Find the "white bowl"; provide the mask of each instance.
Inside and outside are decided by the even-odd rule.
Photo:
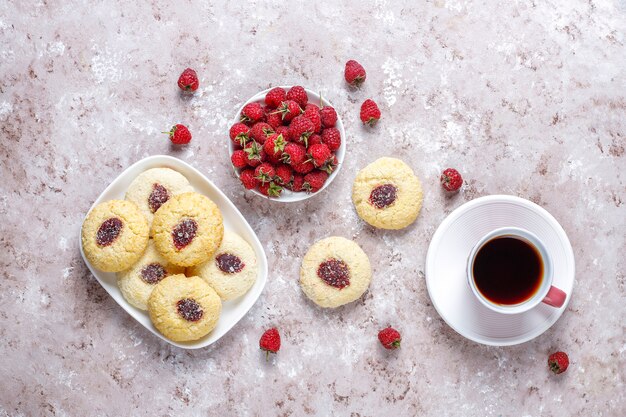
[[[337,113],[337,121],[335,127],[339,130],[341,137],[341,146],[335,153],[338,161],[338,165],[330,175],[321,189],[314,193],[298,192],[294,192],[284,189],[278,198],[274,197],[268,199],[281,202],[293,202],[305,200],[322,192],[335,179],[342,167],[346,151],[346,139],[344,127],[341,119]],[[240,122],[240,116],[243,109],[247,104],[254,102],[259,102],[265,105],[264,100],[267,93],[275,87],[271,87],[258,93],[243,104],[239,109],[231,125]],[[321,105],[320,94],[305,88],[307,94],[310,102],[319,106]],[[234,144],[229,138],[229,157],[235,151]],[[257,190],[253,189],[248,191],[265,198],[269,198]],[[336,109],[325,97],[323,100],[325,106],[331,106]],[[292,87],[290,86],[279,86],[287,91]],[[235,167],[235,173],[239,179],[239,172]]]
[[[123,199],[130,183],[141,173],[149,168],[167,167],[177,171],[187,178],[196,191],[207,196],[218,206],[222,213],[225,229],[233,231],[238,234],[251,245],[256,254],[258,265],[258,275],[256,281],[250,290],[244,295],[234,300],[223,302],[221,315],[216,327],[213,331],[201,339],[190,342],[175,342],[168,339],[159,332],[153,325],[147,312],[135,308],[126,301],[118,287],[115,273],[102,272],[91,265],[85,257],[79,235],[80,250],[85,263],[101,285],[118,304],[130,315],[150,331],[162,339],[175,346],[187,349],[196,349],[205,347],[217,341],[233,327],[250,309],[259,297],[267,281],[268,269],[266,254],[255,233],[234,204],[215,185],[196,169],[184,162],[173,157],[162,155],[148,157],[137,162],[126,169],[108,186],[96,200],[90,209],[102,202],[114,199]]]

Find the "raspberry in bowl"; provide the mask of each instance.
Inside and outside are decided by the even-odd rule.
[[[282,86],[268,89],[260,92],[251,98],[240,108],[231,125],[229,133],[229,152],[232,164],[243,187],[258,195],[282,202],[293,202],[307,199],[325,189],[336,177],[343,163],[346,147],[344,126],[331,103],[324,98],[322,103],[319,94],[299,86]]]

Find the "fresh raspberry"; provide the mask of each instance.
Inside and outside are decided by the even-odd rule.
[[[250,169],[245,169],[241,171],[240,176],[240,180],[246,189],[255,189],[259,184],[258,180],[255,177],[255,175],[254,170]]]
[[[314,170],[315,168],[314,164],[310,161],[307,160],[302,162],[298,164],[294,164],[292,163],[291,165],[295,172],[302,174],[306,174]]]
[[[253,102],[248,104],[243,107],[241,114],[241,121],[244,122],[255,123],[262,120],[264,117],[264,110],[261,104],[257,102]]]
[[[272,158],[276,158],[279,160],[282,156],[283,151],[285,147],[285,142],[282,135],[274,134],[268,138],[263,145],[263,149],[268,157]]]
[[[288,122],[294,119],[294,118],[302,113],[302,110],[298,104],[298,103],[292,100],[286,100],[278,107],[277,112],[281,115],[283,122]]]
[[[179,77],[178,81],[178,85],[180,89],[186,92],[192,92],[197,90],[199,86],[199,82],[196,71],[190,68],[188,68],[183,71]]]
[[[463,180],[460,174],[457,170],[450,168],[446,168],[443,172],[440,179],[442,186],[446,191],[453,192],[457,191],[463,185]]]
[[[398,331],[391,327],[387,327],[378,333],[378,338],[380,342],[385,349],[396,349],[400,347],[401,340],[401,336]]]
[[[279,127],[275,129],[275,133],[282,135],[285,141],[290,141],[291,139],[288,126],[279,126]]]
[[[304,144],[306,147],[308,142],[308,137],[313,134],[314,128],[313,122],[307,118],[302,115],[297,117],[293,119],[289,127],[289,135],[292,140],[299,143]]]
[[[233,165],[237,168],[244,168],[248,165],[246,152],[243,150],[237,150],[232,153],[231,157],[231,161]]]
[[[287,100],[292,100],[296,102],[302,109],[306,106],[308,102],[308,96],[304,88],[300,86],[291,87],[286,96]]]
[[[306,148],[298,143],[290,142],[285,145],[282,157],[282,161],[293,166],[298,165],[304,162],[306,157]]]
[[[270,124],[263,122],[259,122],[254,124],[250,131],[250,137],[251,137],[260,144],[264,144],[265,140],[270,136],[274,134],[274,130]]]
[[[275,175],[275,170],[273,166],[269,163],[264,162],[257,166],[255,170],[255,177],[263,184],[272,181]]]
[[[307,104],[303,113],[303,116],[308,119],[313,123],[314,128],[313,133],[320,133],[321,129],[321,122],[320,109],[314,104],[310,103]]]
[[[270,111],[266,113],[266,120],[269,125],[273,128],[276,129],[282,126],[282,118],[280,114],[275,112],[270,109]]]
[[[320,169],[324,170],[326,172],[330,175],[336,168],[339,164],[336,155],[332,154],[331,154],[330,158],[327,161]]]
[[[381,117],[381,113],[376,103],[372,99],[368,99],[363,102],[361,107],[360,114],[360,118],[363,123],[373,127]]]
[[[557,351],[549,356],[548,363],[550,370],[556,374],[562,373],[566,371],[569,365],[569,359],[566,353],[561,351]]]
[[[261,164],[263,158],[261,146],[257,142],[252,141],[245,145],[244,152],[246,153],[247,161],[248,165],[252,167],[256,167]]]
[[[335,128],[327,128],[322,131],[322,143],[326,144],[331,151],[336,151],[341,145],[341,138],[339,130]]]
[[[235,123],[230,129],[229,134],[232,141],[236,144],[241,146],[245,146],[249,138],[250,132],[250,128],[242,123]]]
[[[304,175],[298,173],[294,173],[293,176],[292,180],[288,185],[287,187],[292,191],[297,192],[303,191],[304,177]]]
[[[262,194],[267,196],[270,197],[279,197],[282,192],[283,188],[275,183],[273,182],[266,182],[268,183],[263,183],[259,185],[259,190]]]
[[[330,106],[323,106],[320,111],[320,115],[322,124],[324,128],[334,127],[337,121],[337,114],[334,108]]]
[[[320,190],[328,178],[328,174],[323,171],[316,170],[305,175],[304,180],[303,189],[308,192],[316,192]]]
[[[170,139],[172,143],[177,145],[186,144],[190,142],[192,138],[191,134],[187,127],[181,124],[175,124],[169,132],[162,132],[168,134]]]
[[[316,167],[321,167],[327,162],[331,155],[331,152],[327,145],[323,144],[317,144],[309,146],[308,150],[308,154],[312,161]]]
[[[285,164],[279,164],[275,169],[276,174],[275,177],[275,183],[286,186],[291,180],[293,175],[293,171],[291,167]]]
[[[259,343],[260,349],[266,352],[266,360],[269,356],[269,353],[277,353],[281,346],[281,341],[279,332],[276,328],[272,328],[265,331],[261,337]]]
[[[279,87],[275,87],[268,92],[265,97],[265,104],[269,107],[273,109],[277,108],[281,103],[287,99],[287,95],[284,89]]]
[[[322,140],[321,135],[317,134],[314,134],[310,136],[308,140],[308,146],[310,147],[316,144],[321,144],[322,142]]]
[[[354,60],[350,60],[346,62],[345,68],[344,75],[346,82],[352,86],[356,87],[360,87],[366,78],[366,74],[365,70],[361,64]]]

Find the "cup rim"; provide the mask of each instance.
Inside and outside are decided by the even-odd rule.
[[[493,311],[504,314],[519,314],[530,310],[542,302],[548,293],[553,281],[552,262],[550,255],[544,243],[533,233],[525,229],[517,227],[502,227],[493,230],[485,234],[474,246],[468,256],[466,273],[469,286],[477,299],[486,307]],[[543,269],[543,275],[540,289],[530,298],[520,303],[509,305],[494,303],[487,299],[480,291],[477,287],[473,275],[473,266],[477,254],[488,241],[502,236],[510,236],[524,241],[533,246],[537,251],[542,259]]]

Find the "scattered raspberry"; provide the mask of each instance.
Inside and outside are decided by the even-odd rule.
[[[256,167],[255,172],[255,177],[263,184],[268,183],[274,179],[275,173],[274,167],[268,163],[262,163]]]
[[[258,181],[255,177],[255,175],[254,170],[250,169],[245,169],[241,171],[240,176],[240,180],[246,189],[254,189],[259,185]]]
[[[288,122],[294,119],[294,118],[302,113],[302,110],[298,104],[298,103],[292,100],[286,100],[278,107],[277,111],[282,117],[283,122]]]
[[[341,145],[341,138],[339,130],[335,128],[327,128],[322,131],[322,143],[326,144],[331,151],[336,151]]]
[[[308,149],[308,154],[312,161],[316,167],[320,167],[324,165],[329,159],[331,155],[331,152],[327,145],[321,144],[311,145]]]
[[[366,74],[365,70],[361,64],[354,60],[350,60],[346,62],[345,68],[344,75],[346,82],[352,86],[356,87],[360,87],[366,78]]]
[[[262,194],[267,196],[270,197],[279,197],[282,192],[283,188],[275,183],[273,182],[266,182],[268,183],[263,183],[259,185],[259,190]]]
[[[248,166],[248,160],[246,152],[243,150],[237,150],[232,153],[231,157],[231,161],[233,165],[236,168],[244,168]]]
[[[373,127],[381,117],[381,113],[376,103],[372,99],[368,99],[363,102],[361,107],[360,114],[360,118],[363,123]]]
[[[316,170],[305,175],[304,180],[303,188],[308,192],[316,192],[320,190],[328,178],[328,174],[323,171]]]
[[[181,74],[178,80],[178,85],[180,89],[186,92],[192,92],[197,90],[199,86],[199,82],[196,71],[190,68],[186,68]]]
[[[293,174],[293,171],[291,167],[285,164],[279,164],[275,169],[276,174],[275,177],[275,183],[285,186],[291,182]]]
[[[251,137],[260,144],[264,144],[265,140],[270,136],[274,134],[274,130],[270,124],[263,122],[259,122],[254,124],[250,131],[250,137]]]
[[[299,192],[303,191],[304,179],[304,175],[296,173],[294,173],[293,176],[292,180],[287,186],[290,190],[295,192]]]
[[[255,123],[262,120],[264,117],[264,110],[260,103],[256,102],[246,104],[242,110],[241,119],[242,122],[246,122]]]
[[[252,141],[245,145],[244,152],[246,153],[247,161],[248,165],[252,167],[258,166],[262,161],[262,150],[261,146],[257,143]]]
[[[306,106],[308,102],[308,96],[304,88],[300,86],[292,86],[287,93],[286,100],[292,100],[296,102],[302,109]]]
[[[385,349],[396,349],[400,347],[401,340],[401,336],[398,331],[391,327],[387,327],[378,333],[378,338],[380,342]]]
[[[297,117],[292,120],[289,129],[289,135],[292,140],[299,143],[304,144],[306,147],[308,142],[308,137],[313,134],[314,128],[313,122],[307,118],[302,115]]]
[[[277,108],[281,103],[287,99],[287,95],[284,89],[280,87],[275,87],[268,92],[265,97],[265,104],[269,107],[273,109]]]
[[[192,138],[191,134],[187,127],[181,124],[175,124],[169,132],[162,132],[169,134],[169,137],[172,143],[177,145],[186,144],[190,142]]]
[[[446,191],[453,192],[457,191],[463,185],[463,180],[460,174],[457,170],[450,168],[446,168],[443,172],[440,179],[442,186]]]
[[[322,124],[324,128],[334,127],[337,121],[337,114],[334,108],[330,106],[324,106],[320,111],[320,115]]]
[[[268,138],[263,145],[263,149],[268,157],[278,161],[282,157],[283,151],[285,147],[285,142],[282,136],[278,134],[274,134]]]
[[[290,142],[285,145],[283,152],[282,160],[286,163],[292,165],[296,165],[300,164],[304,162],[306,157],[306,149],[304,146],[291,142]]]
[[[242,123],[235,123],[230,129],[230,139],[236,144],[241,146],[245,146],[249,138],[250,132],[250,128],[246,125]]]
[[[260,349],[266,352],[266,361],[268,358],[270,353],[277,353],[281,346],[281,341],[279,332],[276,328],[272,328],[265,331],[261,337],[259,343]]]
[[[561,351],[557,351],[549,356],[548,363],[550,370],[556,374],[562,373],[566,371],[569,365],[569,359],[566,353]]]
[[[321,120],[320,111],[319,107],[314,104],[310,103],[306,105],[306,106],[304,111],[302,115],[313,123],[314,128],[313,131],[315,133],[321,133],[321,124],[322,124]]]

